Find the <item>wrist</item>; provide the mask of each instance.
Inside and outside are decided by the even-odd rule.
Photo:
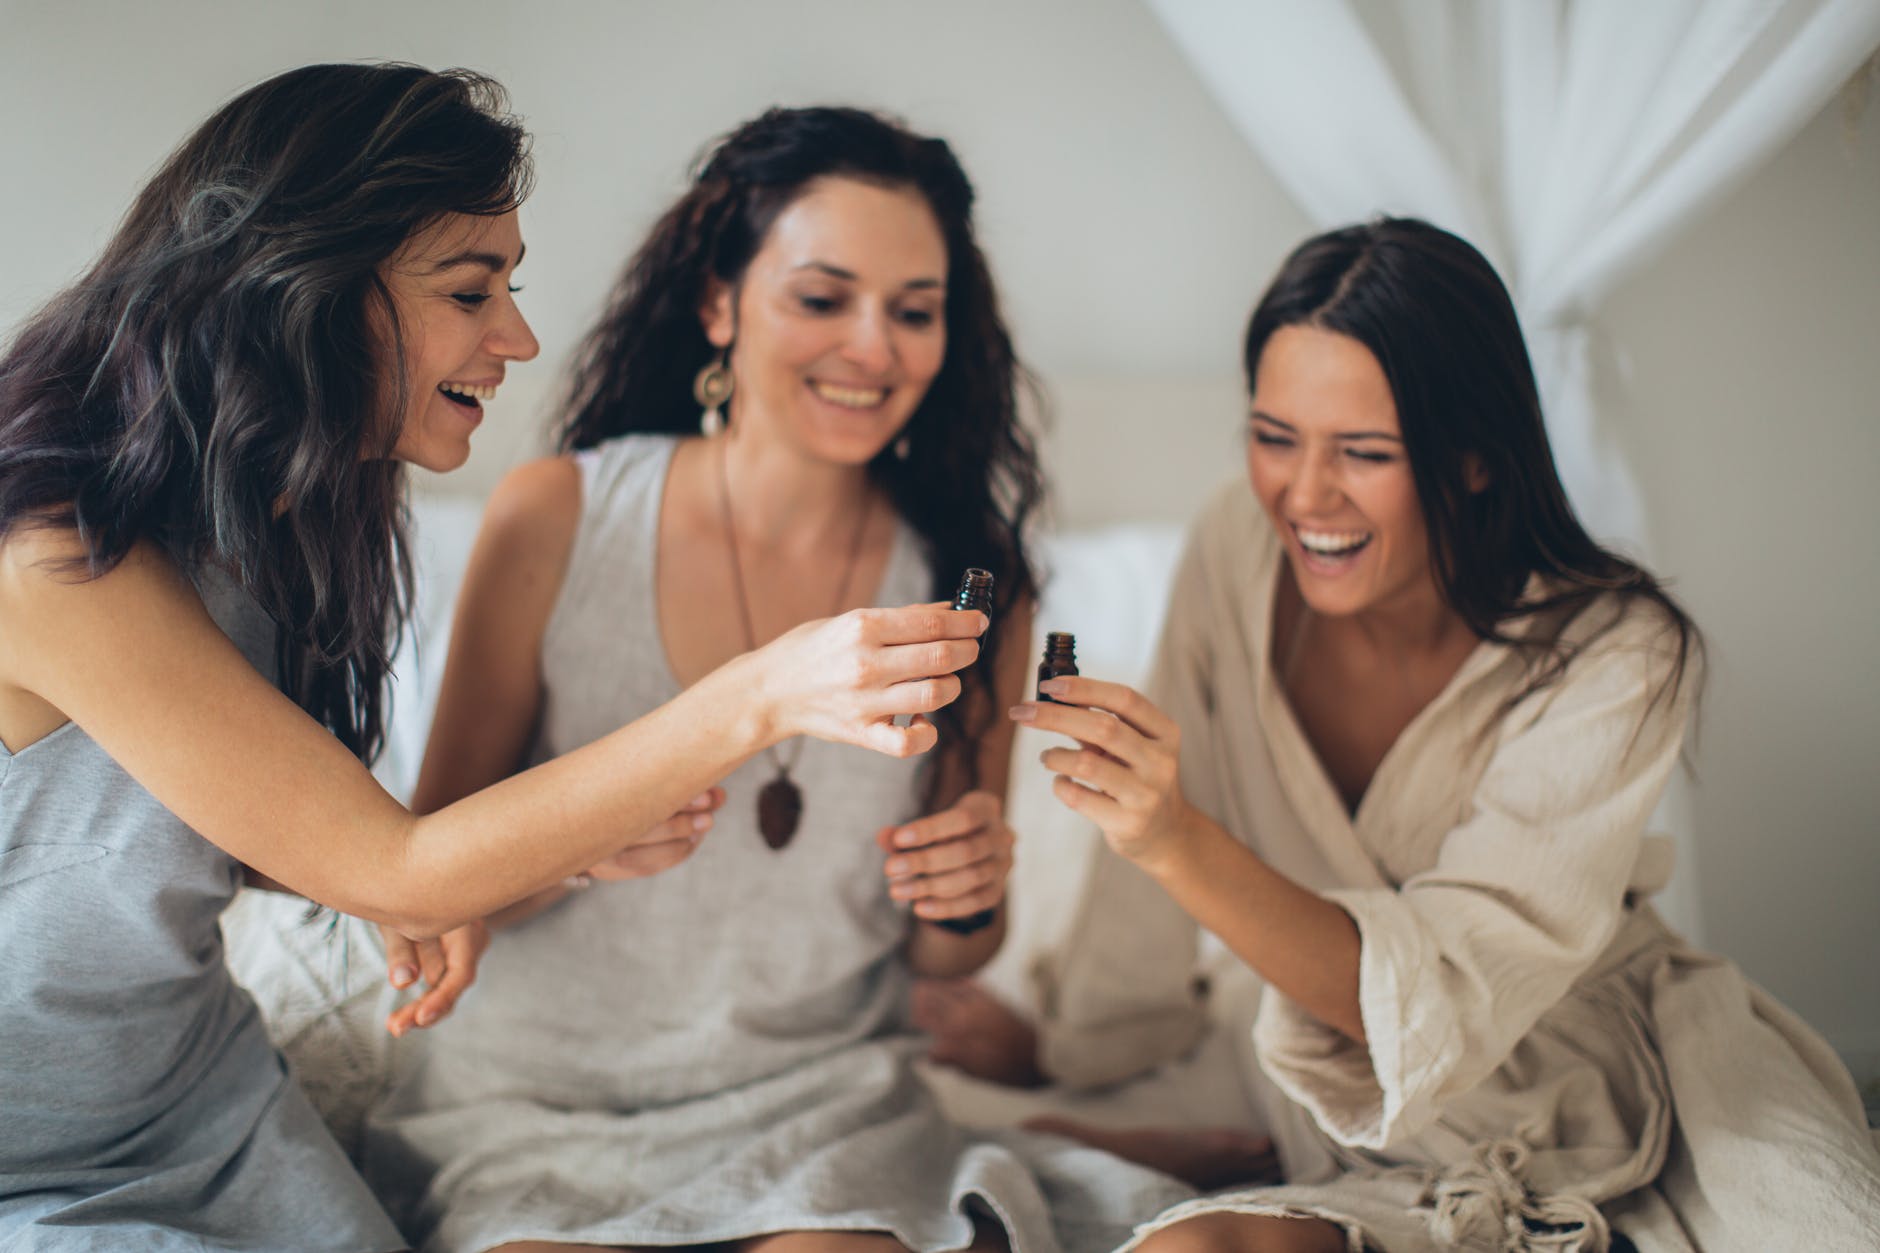
[[[1190,861],[1196,846],[1204,836],[1204,824],[1199,813],[1183,801],[1155,839],[1144,842],[1140,849],[1130,860],[1159,883],[1179,874]]]
[[[780,729],[780,712],[768,688],[762,666],[755,661],[755,654],[746,653],[732,659],[699,681],[699,688],[709,687],[707,696],[728,706],[730,714],[723,728],[735,755],[740,759],[756,754],[781,741],[785,736]]]

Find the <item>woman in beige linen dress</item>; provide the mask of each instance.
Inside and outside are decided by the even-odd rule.
[[[1693,627],[1648,573],[1597,547],[1570,513],[1547,449],[1532,375],[1510,300],[1486,261],[1463,241],[1417,221],[1385,220],[1315,238],[1292,255],[1254,315],[1245,351],[1253,390],[1246,480],[1229,485],[1202,510],[1178,574],[1149,698],[1090,677],[1053,681],[1054,703],[1021,704],[1013,717],[1083,742],[1044,753],[1059,800],[1098,823],[1106,836],[1078,922],[1045,977],[1039,1059],[1046,1074],[1076,1086],[1113,1081],[1174,1055],[1194,1039],[1202,1015],[1191,989],[1198,922],[1262,982],[1248,1076],[1289,1182],[1215,1194],[1171,1209],[1138,1232],[1139,1249],[1511,1250],[1880,1248],[1880,1173],[1852,1081],[1822,1040],[1723,961],[1685,946],[1646,902],[1668,870],[1644,829],[1681,749],[1702,655]]]

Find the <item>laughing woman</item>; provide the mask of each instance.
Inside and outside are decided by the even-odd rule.
[[[369,1126],[366,1172],[431,1249],[462,1251],[733,1244],[741,1248],[870,1250],[991,1248],[1106,1253],[1174,1187],[1139,1169],[1062,1141],[975,1138],[945,1122],[909,1066],[923,1048],[907,1022],[909,977],[976,970],[999,943],[1012,838],[1001,817],[1011,728],[998,714],[1021,690],[1034,585],[1021,528],[1039,493],[1038,468],[1015,411],[1016,365],[970,216],[972,189],[947,145],[854,109],[770,111],[725,138],[635,256],[582,357],[560,457],[518,469],[493,496],[464,589],[436,723],[417,793],[419,807],[444,805],[525,765],[577,750],[609,726],[686,690],[726,660],[803,621],[851,607],[948,595],[969,565],[996,575],[993,624],[961,700],[941,716],[942,743],[931,769],[793,742],[727,776],[712,834],[684,864],[651,878],[618,859],[592,869],[592,887],[552,890],[505,916],[478,986],[449,1032],[417,1041],[409,1075]],[[962,933],[947,926],[988,910],[991,925]]]
[[[1195,928],[1206,927],[1263,983],[1248,1081],[1277,1145],[1287,1184],[1215,1194],[1162,1215],[1140,1249],[1245,1251],[1604,1250],[1624,1236],[1651,1250],[1880,1247],[1880,1176],[1853,1083],[1823,1041],[1724,962],[1685,946],[1648,904],[1667,868],[1645,841],[1645,825],[1679,756],[1702,661],[1696,629],[1650,574],[1591,541],[1569,508],[1545,440],[1534,380],[1511,301],[1487,261],[1460,239],[1417,221],[1385,220],[1311,239],[1290,257],[1253,315],[1244,352],[1252,392],[1246,478],[1223,489],[1201,513],[1177,575],[1149,698],[1093,678],[1059,679],[1013,716],[1084,743],[1047,751],[1057,797],[1105,835],[1082,914],[1057,962],[1040,1059],[1046,1074],[1091,1084],[1147,1067],[1193,1040]],[[1124,1150],[1167,1146],[1166,1139],[1092,1134]]]
[[[932,743],[932,728],[887,723],[954,694],[953,671],[975,658],[979,616],[917,609],[801,629],[734,663],[588,749],[420,819],[386,795],[365,768],[384,731],[383,679],[403,609],[403,463],[455,469],[505,367],[538,351],[508,284],[523,251],[515,211],[528,183],[526,137],[489,79],[404,66],[327,65],[283,73],[229,102],[184,143],[142,192],[98,263],[26,324],[0,361],[0,1241],[8,1250],[389,1250],[405,1246],[286,1072],[249,997],[229,977],[218,922],[245,872],[423,939],[477,918],[660,831],[688,798],[775,740],[808,732],[905,755]]]

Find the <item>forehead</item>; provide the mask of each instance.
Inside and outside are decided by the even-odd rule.
[[[1256,410],[1297,427],[1330,430],[1358,429],[1398,433],[1397,411],[1388,380],[1378,360],[1364,344],[1348,336],[1310,325],[1293,325],[1278,329],[1264,345],[1256,372],[1253,403]]]
[[[450,213],[435,219],[412,234],[392,258],[392,267],[401,273],[420,276],[448,266],[454,261],[466,264],[481,264],[480,258],[501,259],[505,265],[515,265],[520,259],[522,244],[517,213],[513,210],[495,217]]]
[[[941,228],[926,198],[913,188],[884,186],[841,177],[814,179],[775,219],[753,264],[786,271],[813,262],[845,269],[861,278],[900,283],[918,279],[943,280],[947,258]]]

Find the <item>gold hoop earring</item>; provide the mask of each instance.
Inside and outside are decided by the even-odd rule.
[[[709,438],[717,436],[725,429],[726,421],[722,408],[734,391],[734,380],[723,351],[704,366],[694,378],[693,393],[702,410],[700,425],[701,434]]]

